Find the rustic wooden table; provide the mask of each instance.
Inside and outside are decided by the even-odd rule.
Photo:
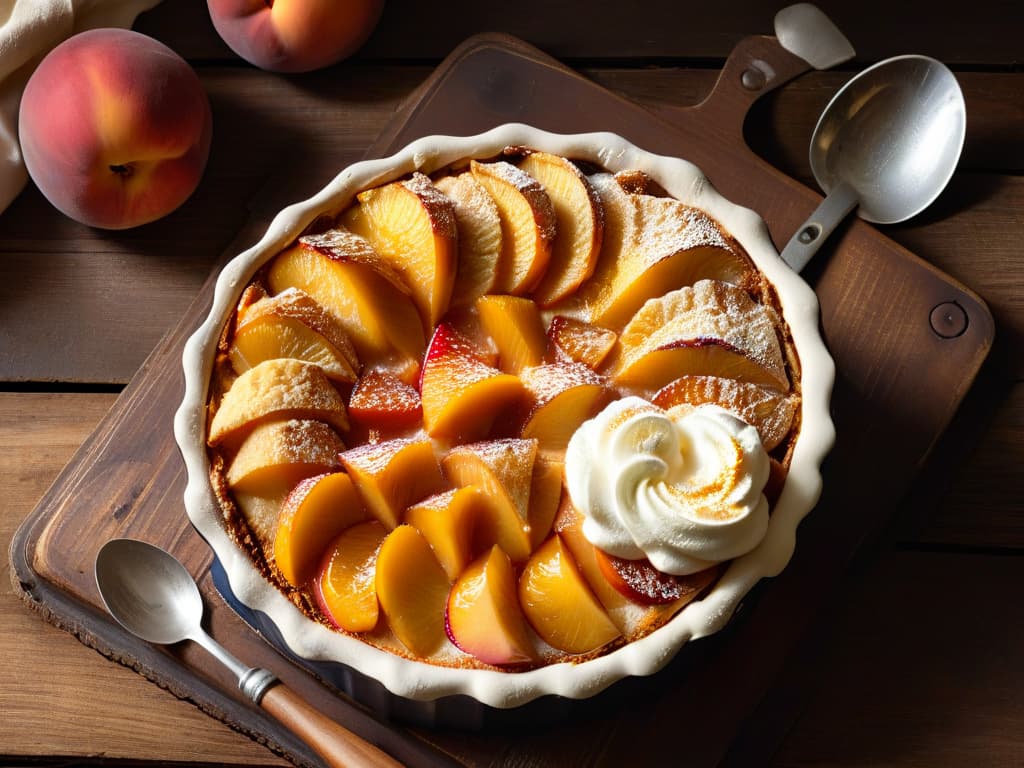
[[[879,59],[903,53],[927,53],[951,64],[966,94],[969,128],[962,162],[948,189],[926,213],[885,233],[984,297],[996,318],[996,345],[949,428],[933,449],[884,530],[863,543],[843,582],[773,689],[773,697],[796,697],[798,717],[773,731],[785,737],[734,745],[732,764],[813,765],[1020,765],[1024,759],[1024,621],[1018,592],[1024,580],[1024,365],[1024,177],[1024,16],[1019,5],[988,0],[973,4],[969,18],[932,10],[932,3],[822,2],[818,3],[850,38],[858,57],[836,71],[807,74],[758,102],[745,127],[750,146],[779,169],[813,187],[805,150],[818,113],[850,74]],[[649,3],[643,12],[626,3],[553,4],[524,0],[511,12],[483,3],[389,3],[376,33],[357,58],[316,74],[287,77],[260,72],[233,57],[212,29],[202,0],[176,0],[140,16],[135,28],[166,42],[194,64],[212,101],[215,129],[210,163],[199,189],[186,205],[160,222],[120,234],[87,229],[59,215],[31,185],[0,218],[0,538],[6,544],[163,335],[175,326],[217,260],[254,211],[265,212],[315,192],[344,165],[359,158],[402,101],[463,38],[480,31],[507,31],[566,61],[608,89],[645,104],[694,104],[707,93],[731,48],[746,34],[770,34],[775,6],[738,0],[681,9],[667,0]],[[6,667],[0,694],[0,764],[167,764],[282,765],[282,758],[79,643],[26,608],[13,584],[0,591],[0,655]],[[594,763],[602,762],[601,737],[595,734]]]

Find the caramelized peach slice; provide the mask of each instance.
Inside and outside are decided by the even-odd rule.
[[[541,183],[551,200],[555,215],[557,235],[553,244],[550,261],[543,277],[532,293],[534,299],[541,307],[546,307],[572,294],[594,271],[600,251],[603,237],[604,219],[600,198],[586,177],[573,162],[563,157],[542,152],[529,153],[518,166]]]
[[[515,575],[509,558],[497,545],[470,564],[452,587],[447,603],[445,625],[448,637],[457,647],[487,664],[504,665],[528,662],[534,658],[533,644],[516,595]]]
[[[352,478],[357,490],[370,512],[390,530],[399,524],[408,506],[444,489],[445,485],[430,439],[399,438],[375,444],[364,444],[341,453],[339,459]]]
[[[275,257],[267,274],[268,285],[276,294],[292,286],[303,290],[334,315],[345,329],[363,363],[372,367],[403,366],[421,359],[425,345],[423,326],[415,306],[401,281],[362,237],[343,230],[332,230],[326,233],[301,237],[299,243]]]
[[[373,247],[403,279],[410,290],[426,329],[433,327],[447,309],[454,282],[458,253],[458,238],[454,208],[451,200],[432,184],[429,178],[420,173],[414,173],[411,178],[367,190],[358,194],[359,205],[351,207],[341,216],[341,223],[350,230],[366,238]]]
[[[458,486],[475,486],[483,493],[486,503],[477,520],[475,539],[478,548],[498,544],[516,563],[525,560],[531,551],[529,517],[529,507],[534,464],[537,453],[536,440],[505,439],[458,446],[453,449],[441,460],[445,475],[452,484]]]
[[[540,450],[550,452],[563,452],[573,434],[582,423],[593,416],[610,396],[605,379],[583,364],[568,362],[545,365],[526,369],[519,374],[523,384],[532,397],[532,403],[528,410],[520,433],[523,438],[537,439]]]
[[[531,550],[535,550],[548,537],[560,506],[563,490],[564,464],[562,460],[538,455],[534,464],[529,501],[528,517]]]
[[[519,377],[504,373],[484,363],[466,340],[457,334],[444,322],[435,330],[424,363],[420,383],[424,428],[430,436],[459,441],[483,437],[489,430],[495,415],[525,397]]]
[[[732,412],[757,429],[765,449],[769,451],[776,447],[787,435],[792,424],[798,399],[795,395],[782,393],[775,387],[715,376],[691,375],[678,378],[665,386],[656,393],[653,402],[666,410],[679,405],[696,406],[707,403],[716,404]]]
[[[344,402],[321,368],[313,364],[293,359],[273,359],[262,362],[239,376],[224,396],[210,424],[208,439],[209,445],[216,445],[230,438],[237,438],[259,424],[270,420],[309,419],[324,421],[340,431],[348,430],[348,420]]]
[[[341,438],[324,422],[306,420],[268,421],[258,425],[245,437],[225,474],[225,480],[255,536],[266,552],[271,551],[276,533],[279,513],[287,494],[304,478],[338,469],[337,453],[345,448]]]
[[[418,530],[410,525],[400,525],[388,534],[381,545],[377,557],[375,583],[378,600],[393,632],[406,648],[419,657],[429,657],[440,649],[445,639],[445,613],[450,583],[428,542]]]
[[[552,243],[556,233],[556,217],[551,201],[541,183],[517,167],[505,161],[482,163],[473,160],[471,164],[471,172],[493,199],[499,212],[502,234],[502,253],[495,290],[499,293],[520,295],[531,291],[544,276],[551,256]]]
[[[788,390],[789,385],[781,350],[769,308],[756,302],[742,289],[727,283],[711,280],[703,280],[648,301],[627,325],[620,337],[620,355],[614,367],[613,375],[617,383],[656,390],[682,375],[713,375]]]
[[[351,632],[366,632],[375,628],[379,619],[379,605],[376,587],[377,555],[388,532],[378,520],[370,520],[351,526],[328,542],[321,564],[321,569],[312,590],[321,611],[333,626]]]
[[[278,358],[292,358],[318,365],[331,379],[346,383],[354,382],[359,365],[358,356],[346,332],[337,319],[304,292],[291,288],[273,297],[262,298],[251,305],[240,316],[228,352],[233,369],[240,374],[267,360]]]
[[[755,271],[749,259],[739,246],[705,213],[673,199],[628,194],[611,175],[598,174],[591,178],[601,197],[610,224],[606,227],[606,242],[594,273],[577,294],[592,323],[616,330],[623,327],[644,302],[680,286],[692,284],[702,279],[716,279],[745,286],[754,280]]]
[[[479,298],[475,303],[482,327],[498,348],[498,366],[506,373],[517,374],[525,367],[540,365],[546,344],[543,322],[534,302],[527,298],[505,295],[488,295]]]
[[[472,538],[476,520],[482,512],[486,504],[483,494],[475,486],[465,486],[436,494],[410,507],[406,512],[405,519],[422,533],[430,544],[450,580],[457,578],[465,568],[471,555]]]
[[[614,331],[566,316],[558,315],[553,318],[548,329],[544,362],[551,363],[569,361],[581,363],[595,370],[599,369],[614,348],[618,336]]]
[[[535,552],[526,565],[520,578],[518,588],[519,601],[527,620],[540,637],[553,647],[574,654],[586,653],[602,647],[620,636],[620,632],[590,589],[565,546],[557,534],[550,538]]]
[[[434,184],[453,201],[458,234],[458,262],[451,301],[452,307],[470,304],[478,297],[492,292],[497,278],[502,247],[501,221],[497,207],[489,194],[469,171],[458,175],[443,177]]]
[[[676,604],[682,601],[689,602],[702,592],[717,578],[719,571],[718,566],[684,576],[669,574],[659,571],[647,560],[628,560],[611,555],[600,549],[595,549],[595,555],[600,571],[611,585],[630,600],[648,605]]]
[[[340,472],[317,475],[300,481],[283,501],[274,540],[274,560],[282,575],[293,586],[302,587],[315,575],[325,550],[325,545],[351,526],[367,519],[369,515],[349,476]]]
[[[413,387],[386,371],[371,370],[364,373],[357,382],[349,401],[348,412],[351,419],[365,427],[374,427],[384,430],[399,430],[413,427],[422,420],[422,410],[419,392]]]

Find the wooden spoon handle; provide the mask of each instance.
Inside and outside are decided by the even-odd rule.
[[[318,711],[287,686],[278,683],[265,692],[259,705],[312,747],[333,768],[354,768],[358,766],[377,768],[402,768],[401,764],[381,750],[335,722]]]

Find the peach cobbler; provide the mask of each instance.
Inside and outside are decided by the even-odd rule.
[[[262,573],[310,619],[391,653],[441,666],[522,670],[597,657],[652,633],[716,584],[726,564],[756,548],[766,533],[800,430],[801,375],[793,340],[772,285],[726,228],[708,213],[675,199],[642,170],[609,171],[586,160],[511,146],[495,157],[460,161],[364,189],[337,215],[322,216],[254,273],[221,333],[208,393],[206,435],[213,487],[228,529]]]

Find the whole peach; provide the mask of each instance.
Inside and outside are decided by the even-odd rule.
[[[73,36],[52,50],[33,73],[23,93],[19,116],[19,137],[26,167],[35,184],[54,206],[80,223],[107,229],[124,229],[157,220],[182,204],[199,184],[209,153],[212,125],[209,102],[197,75],[182,58],[157,40],[125,29],[96,29]]]
[[[366,41],[379,19],[384,0],[208,0],[208,7],[213,24],[220,36],[234,52],[247,61],[262,69],[289,73],[306,72],[330,65],[352,54]]]

